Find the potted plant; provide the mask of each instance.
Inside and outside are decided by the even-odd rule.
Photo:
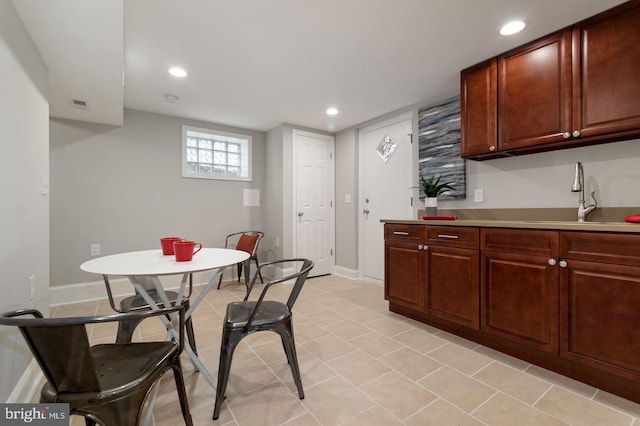
[[[449,190],[453,190],[454,188],[452,182],[441,182],[442,175],[437,176],[433,175],[426,180],[424,176],[420,176],[419,184],[416,188],[420,188],[425,195],[425,215],[429,216],[433,216],[437,215],[437,197],[441,194]]]

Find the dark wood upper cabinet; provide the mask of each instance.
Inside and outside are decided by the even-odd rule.
[[[640,0],[632,0],[572,26],[507,52],[497,57],[461,71],[461,157],[473,159],[484,159],[537,152],[630,139],[640,136],[640,9]],[[497,73],[491,74],[491,61],[497,61]],[[496,87],[497,96],[492,95],[492,85]]]
[[[500,150],[504,151],[564,141],[569,138],[572,126],[571,31],[567,30],[550,36],[500,56],[498,60],[498,83],[499,87],[498,100],[499,128],[498,145]]]
[[[640,2],[629,2],[620,7],[576,25],[573,32],[574,52],[574,69],[573,86],[575,102],[578,106],[574,112],[574,131],[578,131],[580,139],[619,133],[637,135],[640,123]]]
[[[465,157],[497,153],[497,62],[495,58],[463,71],[461,75],[461,110],[466,112],[462,115],[461,136],[461,155]]]

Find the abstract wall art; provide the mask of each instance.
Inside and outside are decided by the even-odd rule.
[[[465,160],[460,157],[460,97],[456,96],[445,100],[436,104],[420,108],[418,112],[419,147],[419,161],[418,168],[419,176],[429,177],[433,175],[442,175],[442,182],[453,182],[452,186],[456,189],[442,194],[437,198],[443,200],[462,199],[466,198],[466,183]],[[422,192],[419,197],[424,198]]]

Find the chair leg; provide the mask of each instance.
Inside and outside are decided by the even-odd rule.
[[[221,284],[223,276],[223,273],[221,273],[219,279],[217,287],[217,289],[220,289]]]
[[[278,331],[281,337],[287,358],[292,372],[292,375],[298,391],[300,399],[304,399],[304,394],[296,351],[295,346],[295,342],[291,323],[289,322]]]
[[[248,292],[249,287],[250,267],[250,259],[248,259],[243,262],[244,264],[244,272],[245,282],[245,286]]]
[[[184,419],[187,426],[192,426],[193,424],[188,404],[188,399],[187,397],[185,384],[180,362],[179,357],[177,357],[174,365],[172,365],[173,372],[179,398],[182,414]]]
[[[238,281],[240,281],[241,273],[242,275],[243,263],[241,262],[237,264],[237,271]]]
[[[220,410],[222,403],[225,398],[226,389],[228,381],[232,359],[235,348],[242,338],[244,336],[240,333],[234,333],[233,331],[229,331],[225,328],[223,331],[220,354],[218,373],[218,378],[216,390],[216,397],[213,415],[213,420],[217,420],[219,417]]]
[[[261,273],[257,258],[258,257],[253,257],[253,259],[256,265],[256,267],[258,271],[259,276],[262,284],[264,284],[264,281],[262,276]]]

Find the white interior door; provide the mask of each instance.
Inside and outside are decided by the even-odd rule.
[[[335,232],[334,199],[334,137],[325,135],[293,130],[293,142],[295,210],[294,214],[295,224],[294,234],[295,244],[295,256],[308,258],[314,261],[315,265],[309,276],[332,274],[334,267],[334,236]]]
[[[359,137],[361,197],[360,202],[361,228],[360,249],[360,261],[363,277],[384,280],[384,229],[380,219],[413,219],[413,208],[410,201],[414,191],[408,189],[413,186],[412,145],[412,114],[405,115],[360,130]],[[386,156],[380,153],[381,143],[391,154]]]

